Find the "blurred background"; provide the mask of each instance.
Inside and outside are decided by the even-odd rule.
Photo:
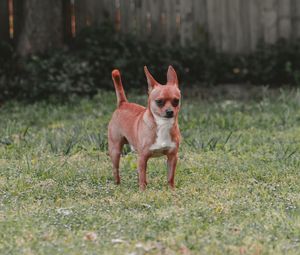
[[[143,66],[148,65],[153,74],[161,83],[165,83],[165,72],[169,64],[174,65],[182,82],[196,87],[211,86],[222,84],[243,84],[277,86],[287,85],[300,86],[300,45],[298,39],[300,35],[300,1],[296,0],[151,0],[54,0],[50,1],[32,0],[0,0],[0,101],[12,98],[31,100],[47,98],[51,96],[65,98],[72,94],[83,95],[94,95],[101,89],[112,89],[110,73],[113,68],[121,69],[125,86],[129,88],[145,89]]]

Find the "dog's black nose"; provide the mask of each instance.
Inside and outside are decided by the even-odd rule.
[[[173,110],[167,109],[166,112],[166,117],[168,118],[172,118],[174,114]]]

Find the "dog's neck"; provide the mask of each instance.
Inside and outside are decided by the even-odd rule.
[[[171,130],[174,124],[175,120],[175,118],[164,118],[156,115],[152,112],[151,112],[155,123],[156,125],[156,139],[154,143],[150,148],[150,150],[155,151],[165,150],[170,149],[175,147],[175,143],[172,141],[171,136]]]

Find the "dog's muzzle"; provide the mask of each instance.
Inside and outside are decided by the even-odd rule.
[[[169,109],[166,110],[166,115],[165,116],[166,118],[170,118],[174,117],[174,111]]]

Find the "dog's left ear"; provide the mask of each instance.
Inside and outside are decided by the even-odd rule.
[[[170,65],[168,69],[167,76],[167,82],[173,85],[179,86],[178,85],[178,80],[176,72],[172,66]]]

